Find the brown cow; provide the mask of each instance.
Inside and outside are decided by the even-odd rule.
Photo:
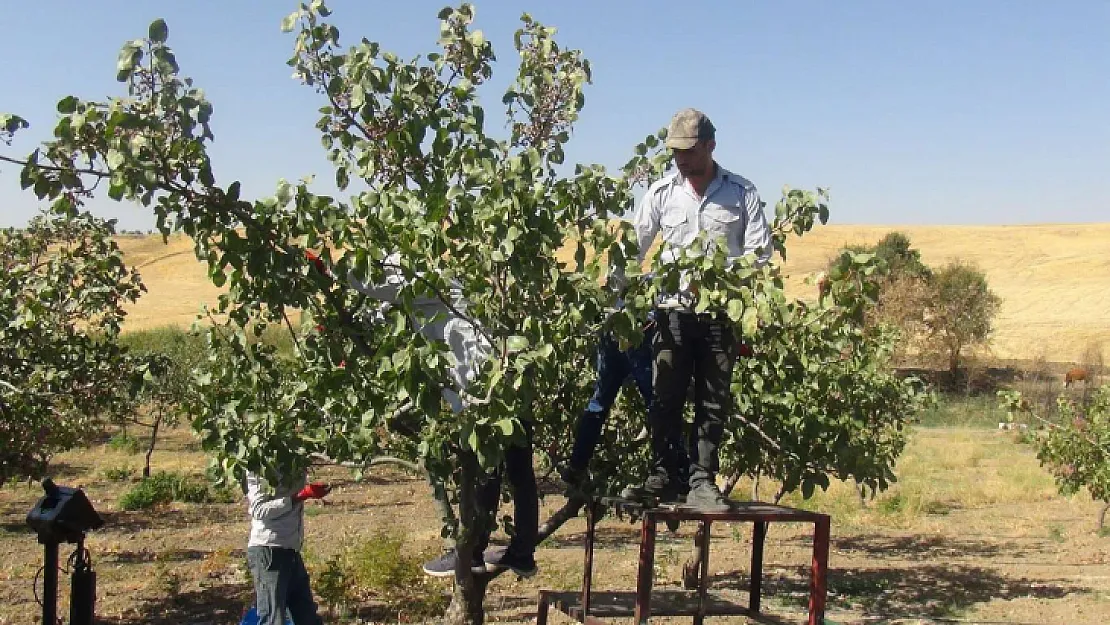
[[[1088,382],[1089,378],[1087,370],[1081,367],[1074,367],[1066,372],[1065,377],[1064,387],[1067,388],[1073,383],[1081,381]]]

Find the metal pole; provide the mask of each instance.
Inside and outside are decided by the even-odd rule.
[[[45,542],[44,547],[44,562],[43,593],[43,625],[55,625],[57,621],[57,599],[58,577],[58,554],[59,544],[55,542]]]
[[[707,595],[711,529],[711,521],[707,519],[701,522],[701,527],[699,532],[701,540],[699,547],[701,561],[699,575],[698,602],[698,607],[693,620],[693,625],[702,625],[704,618],[707,614]]]
[[[758,614],[760,610],[763,555],[764,545],[768,522],[764,521],[754,521],[751,565],[751,572],[749,606],[750,611],[754,614]]]
[[[586,505],[586,517],[587,525],[582,595],[581,603],[583,622],[585,622],[589,614],[592,580],[592,569],[594,552],[595,532],[597,517],[597,504],[595,500],[590,500]]]

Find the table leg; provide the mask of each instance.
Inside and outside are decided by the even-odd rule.
[[[657,520],[655,512],[647,511],[643,516],[637,585],[634,621],[637,625],[647,625],[650,614],[650,598],[653,581],[654,565],[654,556]]]
[[[701,540],[699,545],[700,557],[700,564],[698,594],[698,608],[693,619],[693,625],[703,625],[707,610],[707,595],[709,562],[711,527],[711,521],[706,520],[701,522],[701,526],[699,530]]]
[[[768,525],[766,521],[755,521],[753,525],[753,536],[750,575],[750,585],[749,608],[753,614],[758,614],[760,610],[763,557],[764,544]]]
[[[815,522],[814,535],[813,558],[811,568],[811,579],[809,609],[809,625],[822,625],[824,621],[825,607],[827,595],[827,576],[830,534],[830,517],[823,516]]]
[[[536,625],[547,625],[547,621],[549,606],[549,599],[547,591],[541,590],[539,594],[539,598],[536,621]]]
[[[582,594],[581,602],[583,619],[585,621],[589,614],[592,579],[592,568],[593,562],[597,513],[597,503],[591,499],[586,505],[586,518],[587,524]]]

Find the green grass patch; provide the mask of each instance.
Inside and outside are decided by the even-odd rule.
[[[101,471],[101,476],[105,479],[111,481],[118,482],[131,481],[137,474],[137,469],[131,465],[125,464],[117,466],[107,467]]]
[[[999,407],[1000,401],[992,395],[973,396],[955,395],[941,395],[935,405],[924,410],[920,415],[916,424],[920,427],[955,427],[997,429],[998,423],[1007,421],[1007,412]]]
[[[109,440],[107,444],[109,448],[115,451],[126,453],[131,455],[135,455],[139,453],[141,449],[141,444],[137,437],[125,431],[121,431],[112,436]]]
[[[188,503],[231,503],[235,501],[235,497],[231,490],[226,488],[214,488],[201,479],[176,472],[158,471],[138,483],[122,496],[119,502],[120,509],[129,511],[150,509],[176,501]]]

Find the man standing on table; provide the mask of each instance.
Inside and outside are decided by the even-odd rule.
[[[718,453],[726,419],[732,407],[730,384],[739,342],[724,311],[693,312],[698,296],[683,285],[679,292],[659,300],[655,314],[657,331],[653,343],[655,397],[648,415],[653,461],[651,473],[643,484],[626,488],[621,496],[631,499],[652,499],[664,503],[679,503],[684,493],[686,504],[704,511],[727,511],[730,507],[715,482],[719,466]],[[712,241],[723,237],[730,260],[755,252],[758,266],[769,261],[772,251],[770,232],[757,190],[750,181],[719,166],[714,159],[715,128],[705,114],[689,107],[673,115],[665,144],[672,151],[677,172],[652,184],[636,209],[633,224],[638,234],[641,263],[657,234],[662,231],[663,245],[677,253],[693,244],[700,232],[707,232]],[[696,414],[688,454],[682,438],[683,410],[692,375],[695,387]]]

